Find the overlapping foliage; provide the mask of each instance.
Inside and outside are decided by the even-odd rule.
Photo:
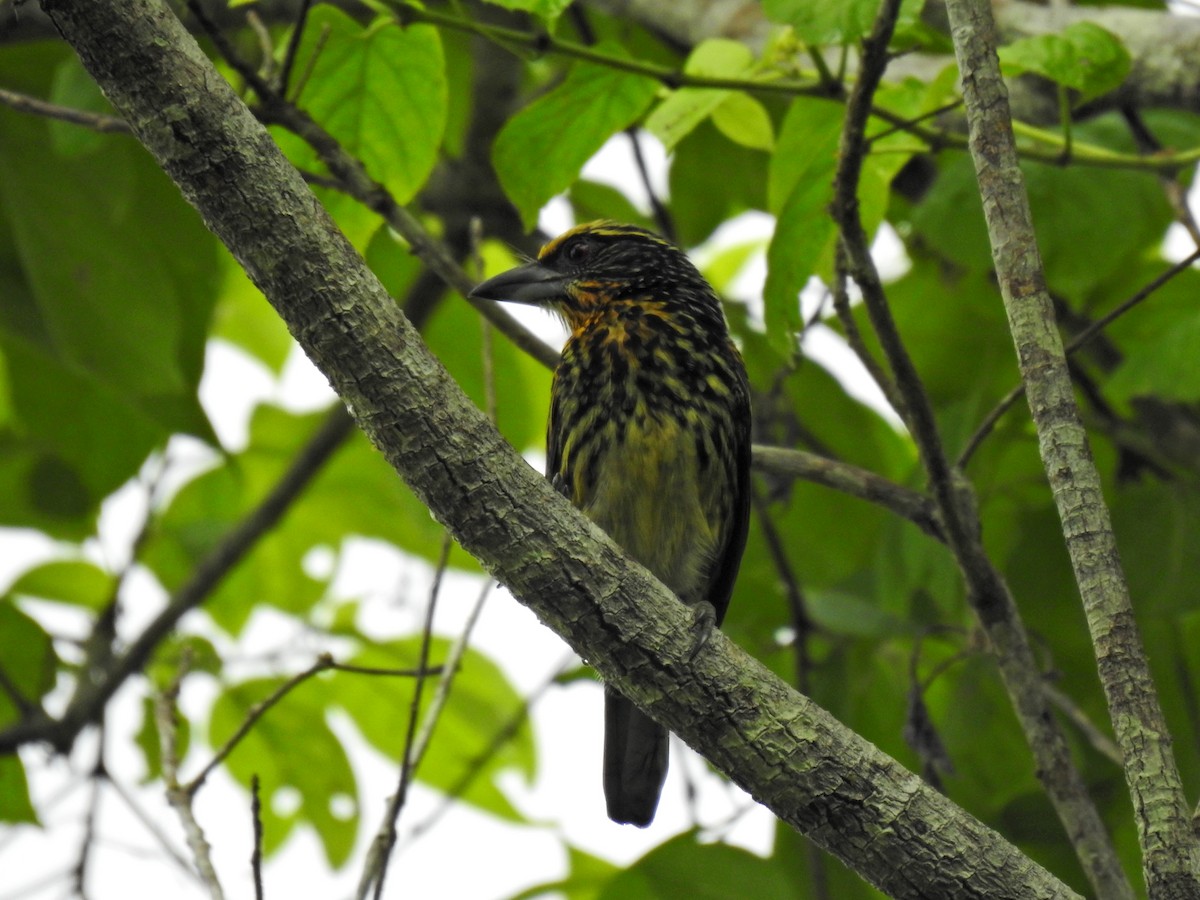
[[[853,60],[876,3],[766,2],[775,27],[762,48],[718,38],[684,49],[643,26],[586,8],[574,17],[559,3],[502,3],[533,15],[492,23],[494,11],[385,6],[359,19],[320,4],[308,15],[295,60],[305,73],[296,99],[399,203],[418,202],[426,229],[439,234],[473,197],[452,197],[479,117],[477,72],[499,58],[518,72],[519,89],[494,137],[488,173],[529,229],[546,203],[564,191],[577,216],[657,221],[626,194],[579,178],[586,160],[626,129],[652,135],[670,150],[666,206],[677,237],[725,294],[756,250],[768,263],[762,302],[728,308],[756,393],[757,441],[831,456],[920,491],[926,483],[909,435],[803,352],[816,329],[846,330],[828,304],[806,319],[797,298],[814,277],[833,286],[839,233],[828,213],[845,111],[837,60]],[[50,605],[73,607],[89,623],[127,595],[123,566],[103,565],[91,549],[105,497],[161,466],[168,438],[190,434],[216,451],[208,468],[177,489],[155,494],[135,562],[173,593],[272,489],[323,419],[266,404],[254,411],[245,448],[222,448],[198,399],[206,345],[220,338],[278,373],[291,340],[225,252],[132,139],[2,108],[0,119],[0,525],[37,530],[55,541],[55,560],[22,572],[0,601],[0,727],[17,721],[99,658],[52,633],[39,615]],[[1084,878],[1048,804],[946,547],[891,511],[811,483],[766,476],[757,483],[758,510],[726,628],[732,638],[888,753],[935,778],[951,797],[1081,891]],[[1075,375],[1185,785],[1200,785],[1200,608],[1198,596],[1200,274],[1185,269],[1074,354]],[[1130,59],[1118,35],[1090,23],[1010,44],[1000,56],[1008,73],[1048,79],[1066,114],[1063,123],[1022,127],[1029,189],[1047,276],[1068,340],[1167,270],[1163,238],[1179,215],[1172,202],[1200,145],[1200,117],[1174,110],[1109,111],[1071,122],[1070,108],[1106,94],[1130,75]],[[909,264],[886,288],[892,312],[933,404],[945,450],[954,458],[1018,379],[972,169],[954,122],[958,76],[950,59],[929,77],[888,81],[876,96],[858,201],[868,231],[890,225]],[[984,543],[1012,589],[1061,704],[1077,758],[1131,874],[1137,871],[1136,840],[1118,765],[1104,752],[1107,715],[1088,635],[1028,416],[1018,404],[981,441],[964,468],[977,490]],[[434,562],[443,542],[436,523],[358,433],[331,457],[279,522],[220,583],[202,607],[214,627],[236,639],[259,604],[273,607],[347,652],[339,661],[374,669],[414,667],[420,656],[420,634],[381,641],[360,633],[354,601],[330,600],[330,583],[304,562],[314,548],[340,548],[351,535],[377,539]],[[359,784],[327,717],[345,714],[373,747],[397,760],[412,682],[341,674],[290,691],[225,761],[236,780],[297,789],[302,800],[292,816],[266,814],[268,854],[300,826],[314,828],[332,866],[346,865],[359,830],[357,797],[391,787]],[[502,664],[468,652],[417,779],[502,819],[524,821],[495,780],[506,770],[537,777],[536,743]],[[754,886],[753,896],[871,896],[871,891],[838,867],[817,879],[783,830],[771,859],[676,838],[622,874],[576,850],[561,890],[571,897],[695,895],[692,884]],[[520,450],[539,450],[549,373],[498,336],[488,372],[477,315],[457,297],[444,298],[423,325],[427,342],[481,406],[493,377],[500,429]],[[186,631],[163,644],[139,689],[148,697],[178,675],[181,659],[219,690],[198,730],[215,749],[293,672],[231,681],[211,644]],[[398,301],[416,291],[423,269],[376,212],[335,190],[313,149],[278,125],[276,137]],[[0,48],[0,87],[98,114],[110,112],[67,48],[49,40]],[[32,757],[0,756],[0,821],[37,822],[24,781]],[[721,225],[752,209],[776,217],[769,242],[715,251],[706,244]],[[946,40],[905,3],[893,49],[945,51]],[[510,264],[511,221],[482,214],[487,267]],[[161,777],[157,725],[148,704],[142,740],[148,778]],[[1146,133],[1181,160],[1173,171],[1146,154]],[[292,22],[270,25],[276,63],[287,53]],[[867,349],[876,352],[866,316],[853,312]],[[245,27],[232,32],[242,53],[256,53]],[[473,571],[473,561],[454,550],[448,565]],[[332,815],[335,798],[351,797],[351,812]],[[435,640],[428,658],[441,661],[448,646]]]

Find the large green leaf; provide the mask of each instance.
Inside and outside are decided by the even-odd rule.
[[[519,211],[527,229],[536,223],[539,210],[547,201],[570,186],[587,160],[614,134],[634,123],[649,104],[658,86],[648,77],[594,64],[578,63],[559,85],[514,115],[500,132],[493,147],[492,160],[501,185]],[[618,45],[602,44],[596,49],[613,56],[623,55]]]
[[[480,653],[469,649],[462,661],[428,749],[416,773],[417,779],[445,793],[458,792],[463,800],[500,817],[515,821],[522,819],[495,783],[500,772],[517,770],[529,781],[536,772],[535,746],[527,720],[506,735],[524,712],[523,702],[500,669]],[[337,672],[335,702],[349,714],[367,740],[380,752],[396,760],[401,756],[415,681],[410,678],[371,677]],[[414,637],[364,649],[351,662],[355,665],[377,668],[414,668],[419,662],[421,638]],[[435,637],[430,648],[430,664],[439,665],[446,659],[451,642]],[[433,692],[429,683],[424,694],[426,707]]]
[[[211,436],[194,394],[203,365],[205,337],[216,290],[216,242],[175,188],[140,149],[127,140],[113,140],[86,158],[55,159],[43,122],[5,113],[3,128],[10,139],[0,143],[0,164],[9,175],[0,182],[0,205],[10,226],[29,291],[10,298],[0,319],[2,331],[32,337],[64,367],[71,368],[121,396],[161,427]]]
[[[438,29],[428,25],[399,26],[392,17],[384,17],[363,26],[332,6],[318,5],[311,11],[299,51],[300,60],[316,59],[312,73],[299,100],[299,104],[365,166],[369,174],[388,188],[398,203],[407,203],[426,181],[435,164],[446,121],[448,97],[443,55]],[[292,135],[281,133],[276,136],[293,162],[302,168],[320,167],[315,152]]]
[[[1009,76],[1031,73],[1041,75],[1079,92],[1081,101],[1091,99],[1116,88],[1125,78],[1131,66],[1130,54],[1117,36],[1099,25],[1089,22],[1075,22],[1060,32],[1027,37],[1000,48],[999,54],[1002,70]]]
[[[308,824],[315,829],[329,864],[337,869],[347,861],[354,846],[360,815],[357,783],[344,749],[326,722],[326,710],[332,698],[325,682],[312,679],[292,691],[255,723],[224,764],[232,776],[247,789],[253,777],[259,777],[263,799],[261,811],[264,836],[264,852],[269,855],[281,847],[297,824]],[[284,678],[260,678],[227,687],[212,708],[208,732],[210,746],[219,747],[237,731],[256,707],[284,683]],[[290,808],[285,790],[291,788],[299,795],[294,809]]]

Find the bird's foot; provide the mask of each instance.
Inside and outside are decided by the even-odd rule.
[[[689,663],[693,661],[709,639],[716,626],[716,611],[714,606],[705,600],[691,606],[692,620],[689,628],[693,642],[688,658]]]

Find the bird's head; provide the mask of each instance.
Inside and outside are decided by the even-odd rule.
[[[482,282],[470,294],[475,297],[523,303],[547,308],[561,315],[573,331],[582,328],[597,315],[627,307],[653,305],[668,313],[683,313],[694,319],[712,319],[724,329],[719,299],[686,255],[674,245],[644,228],[600,220],[575,227],[544,245],[536,260]]]

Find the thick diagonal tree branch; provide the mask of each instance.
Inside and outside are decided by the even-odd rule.
[[[1200,842],[1193,831],[1171,743],[1141,642],[1100,481],[1076,403],[1065,354],[1046,284],[1014,139],[1006,89],[1000,73],[990,4],[984,0],[947,0],[962,80],[970,139],[997,274],[1046,473],[1063,526],[1064,535],[1083,602],[1135,812],[1149,894],[1153,899],[1200,897]]]
[[[285,319],[292,333],[341,394],[358,422],[415,491],[463,544],[600,671],[790,823],[895,897],[1068,897],[1071,892],[1034,862],[790,688],[718,633],[697,648],[688,611],[564,500],[513,451],[454,384],[264,131],[160,0],[44,0],[44,7],[138,136]]]

